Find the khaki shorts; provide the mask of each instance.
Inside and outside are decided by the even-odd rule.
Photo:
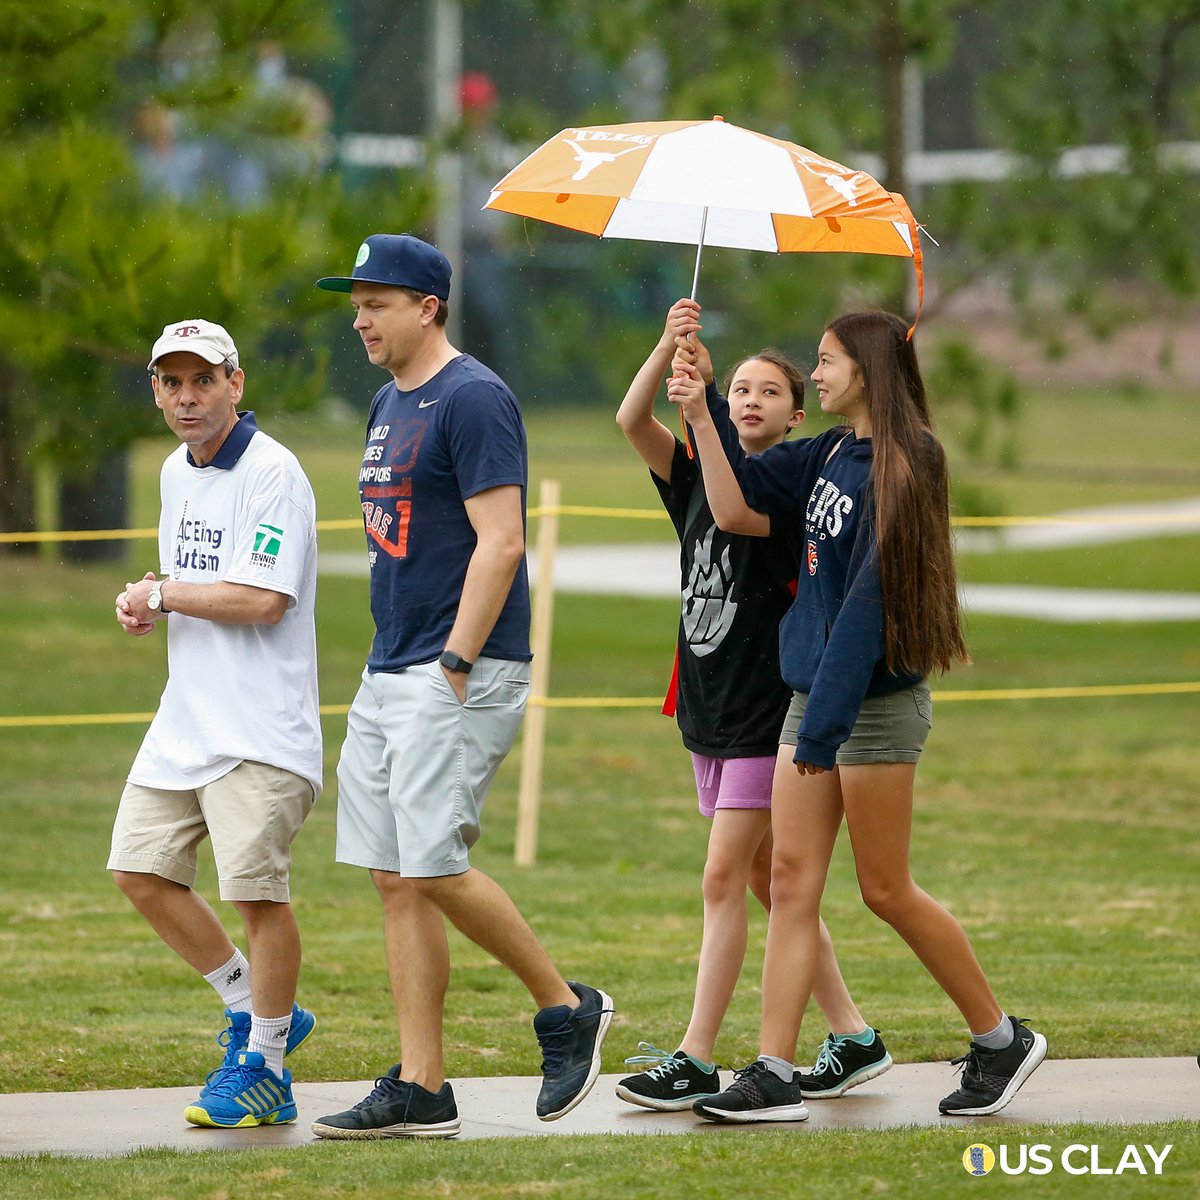
[[[932,725],[932,700],[928,682],[924,680],[912,687],[865,699],[849,738],[837,751],[837,765],[854,765],[897,762],[914,763],[918,761]],[[803,717],[808,695],[795,692],[780,734],[780,745],[796,746],[797,731]]]
[[[157,875],[189,888],[194,886],[197,872],[197,848],[206,836],[211,839],[221,900],[288,902],[292,843],[316,800],[308,780],[280,768],[246,760],[212,783],[192,790],[161,790],[127,782],[116,814],[108,869]]]
[[[481,657],[468,676],[466,704],[460,703],[437,660],[395,672],[365,672],[351,708],[337,772],[339,786],[336,861],[412,877],[445,877],[469,870],[468,851],[480,836],[482,807],[493,778],[517,737],[529,693],[530,663]]]

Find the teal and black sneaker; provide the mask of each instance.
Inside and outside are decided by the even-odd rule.
[[[823,1043],[813,1070],[799,1075],[800,1088],[804,1099],[837,1098],[849,1090],[881,1075],[891,1068],[893,1061],[886,1049],[878,1030],[873,1030],[874,1036],[871,1042],[865,1046],[843,1035],[829,1034]]]
[[[206,1096],[213,1081],[218,1072],[236,1065],[239,1055],[247,1049],[251,1027],[251,1014],[225,1009],[227,1025],[216,1038],[217,1044],[223,1047],[224,1053],[221,1065],[209,1073],[200,1094],[201,1099]],[[313,1032],[317,1022],[312,1012],[294,1004],[285,1050],[285,1058],[301,1046]]]
[[[647,1064],[646,1069],[637,1074],[620,1079],[616,1087],[616,1096],[636,1106],[660,1111],[679,1111],[691,1108],[695,1101],[721,1092],[719,1073],[715,1066],[706,1068],[681,1049],[669,1054],[645,1042],[639,1042],[638,1049],[644,1053],[625,1059],[628,1065]]]
[[[284,1070],[282,1079],[268,1069],[262,1054],[246,1051],[241,1053],[233,1066],[219,1068],[210,1078],[205,1094],[185,1110],[185,1119],[191,1124],[208,1127],[231,1128],[290,1123],[297,1119],[297,1108],[292,1095],[290,1071]]]

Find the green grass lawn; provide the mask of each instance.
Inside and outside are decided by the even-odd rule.
[[[1020,1200],[1086,1200],[1098,1196],[1191,1200],[1196,1193],[1200,1135],[1192,1122],[1139,1127],[1133,1135],[1113,1127],[1062,1125],[1054,1128],[1005,1125],[1002,1140],[1014,1149],[1021,1143],[1099,1145],[1099,1161],[1113,1167],[1128,1143],[1173,1146],[1161,1178],[1068,1176],[1061,1169],[1041,1178],[1001,1175],[997,1168],[980,1183],[967,1177],[960,1160],[971,1135],[961,1130],[923,1129],[895,1132],[741,1131],[701,1136],[559,1137],[400,1144],[327,1143],[290,1151],[205,1152],[180,1154],[146,1150],[124,1159],[98,1162],[42,1159],[0,1163],[6,1200],[43,1200],[47,1197],[105,1196],[106,1200],[256,1200],[261,1197],[330,1200],[342,1197],[535,1198],[539,1200],[608,1200],[622,1196],[669,1200],[726,1200],[733,1193],[769,1200],[875,1200],[879,1197],[940,1200],[978,1194]],[[992,1147],[1001,1139],[984,1131]]]
[[[919,777],[913,874],[965,924],[1003,1003],[1047,1032],[1054,1057],[1194,1055],[1198,944],[1195,741],[1200,695],[941,704]],[[115,803],[144,726],[112,725],[0,730],[0,967],[0,1087],[7,1092],[195,1084],[216,1061],[217,999],[159,944],[103,870]],[[168,1198],[422,1194],[475,1197],[726,1196],[733,1188],[761,1196],[950,1196],[979,1185],[1003,1195],[1071,1196],[1104,1192],[1099,1179],[999,1177],[969,1184],[958,1161],[969,1138],[958,1128],[874,1133],[761,1132],[662,1139],[565,1138],[190,1155],[146,1152],[118,1162],[0,1160],[0,1194]],[[538,866],[519,870],[512,861],[519,748],[498,776],[475,861],[506,885],[566,972],[603,983],[620,1006],[603,1067],[617,1072],[640,1038],[668,1046],[687,1020],[698,946],[705,823],[697,816],[689,766],[672,722],[645,708],[550,711]],[[59,566],[48,554],[32,561],[0,558],[0,715],[152,711],[165,675],[163,638],[122,638],[110,602],[148,543],[125,565]],[[325,718],[327,790],[297,843],[293,887],[306,950],[301,999],[319,1013],[323,1027],[294,1066],[302,1080],[370,1078],[398,1057],[384,966],[379,908],[365,873],[334,864],[335,764],[345,720]],[[961,689],[1200,679],[1200,624],[1061,625],[975,616],[969,631],[975,663],[934,687]],[[835,859],[825,911],[851,988],[899,1062],[946,1060],[964,1049],[960,1018],[896,938],[861,906],[845,845]],[[658,695],[669,673],[677,607],[675,601],[558,596],[550,693],[557,696]],[[446,1034],[450,1075],[536,1074],[528,999],[510,975],[456,935]],[[1090,549],[964,558],[964,576],[979,580],[1195,590],[1195,537]],[[653,506],[654,496],[606,413],[531,421],[534,473],[563,478],[566,502]],[[349,703],[371,634],[365,580],[322,576],[317,607],[323,703]],[[1140,1185],[1158,1195],[1194,1195],[1200,1187],[1200,1139],[1194,1126],[1037,1129],[1004,1125],[1006,1141],[1174,1144],[1168,1175]],[[356,428],[296,428],[280,434],[297,448],[317,487],[322,517],[353,517]],[[755,1054],[764,922],[756,913],[745,973],[717,1050],[722,1062],[740,1063]],[[159,440],[138,447],[137,524],[154,524],[156,464],[171,446]],[[1164,489],[1125,481],[1096,486],[1098,503],[1158,498]],[[667,525],[611,521],[613,540],[669,536]],[[1014,477],[1002,489],[1016,511],[1036,512],[1052,492],[1022,493]],[[605,536],[591,520],[563,525],[569,541]],[[802,1031],[802,1053],[811,1053],[825,1031],[815,1013]],[[1110,1188],[1140,1195],[1138,1182],[1118,1180]]]

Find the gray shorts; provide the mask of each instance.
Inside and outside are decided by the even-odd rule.
[[[849,739],[839,747],[836,758],[837,765],[903,762],[914,763],[918,761],[932,725],[932,700],[928,682],[923,680],[911,688],[865,699]],[[780,745],[796,746],[797,731],[803,717],[808,695],[796,692],[793,697],[780,734]]]
[[[246,760],[210,784],[191,790],[162,790],[127,782],[121,798],[114,826],[108,869],[157,875],[189,888],[195,886],[198,846],[207,835],[211,840],[221,900],[288,902],[292,843],[315,801],[313,787],[306,779],[278,767]]]
[[[339,788],[336,847],[336,861],[413,877],[439,877],[463,873],[469,868],[468,851],[479,837],[482,807],[493,778],[516,738],[529,694],[530,663],[480,657],[467,679],[467,702],[461,705],[437,660],[395,672],[365,673],[351,708],[337,772]]]

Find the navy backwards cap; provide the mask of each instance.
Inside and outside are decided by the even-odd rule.
[[[352,276],[346,277],[325,277],[317,280],[317,286],[326,290],[349,293],[355,282],[372,283],[409,288],[424,295],[433,295],[448,302],[452,269],[447,257],[437,248],[410,234],[376,234],[368,237],[359,248]]]

